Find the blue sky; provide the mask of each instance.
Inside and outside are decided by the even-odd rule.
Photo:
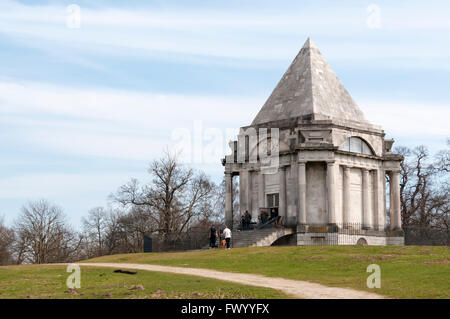
[[[249,124],[307,38],[311,37],[370,121],[383,127],[388,138],[394,137],[397,145],[413,146],[423,144],[435,151],[445,147],[445,140],[450,134],[448,123],[450,116],[450,3],[446,1],[274,1],[19,1],[0,0],[0,214],[10,224],[28,200],[46,198],[63,207],[75,227],[91,207],[107,205],[107,196],[132,177],[148,179],[146,171],[149,162],[160,155],[163,149],[184,146],[183,161],[205,171],[218,181],[222,174],[220,159],[226,152],[226,142],[237,133],[238,127]],[[75,3],[80,9],[79,29],[72,9]]]

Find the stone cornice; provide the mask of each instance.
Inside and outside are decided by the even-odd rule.
[[[242,129],[246,129],[252,127],[258,131],[259,128],[266,128],[291,129],[300,130],[305,129],[316,130],[321,130],[329,128],[334,128],[363,133],[384,137],[385,135],[384,131],[380,128],[374,126],[365,128],[356,126],[351,123],[338,123],[331,120],[312,120],[290,119],[283,120],[277,120],[255,125],[243,126]],[[360,125],[369,125],[363,123]]]

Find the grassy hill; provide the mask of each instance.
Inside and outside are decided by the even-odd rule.
[[[407,246],[403,247],[349,246],[312,246],[307,247],[273,247],[243,248],[228,250],[211,250],[190,252],[133,254],[105,256],[86,261],[95,262],[138,263],[214,269],[231,272],[248,273],[314,282],[330,286],[355,288],[397,298],[450,298],[450,247]],[[0,298],[287,298],[284,294],[272,289],[245,286],[222,281],[192,276],[144,271],[138,271],[138,275],[116,274],[113,270],[94,267],[82,267],[82,288],[75,291],[69,291],[65,284],[68,274],[64,266],[48,265],[0,266]],[[369,274],[366,270],[369,264],[378,264],[381,268],[381,289],[369,289],[366,285],[366,280]]]
[[[228,250],[212,250],[193,252],[163,253],[131,254],[106,256],[90,260],[88,262],[110,262],[141,263],[215,269],[225,271],[257,274],[316,282],[330,286],[347,287],[369,291],[396,298],[450,298],[450,247],[414,246],[391,247],[373,246],[296,246],[294,247],[267,247],[243,248]],[[381,289],[369,289],[366,285],[366,281],[369,274],[366,270],[369,264],[378,264],[381,268]]]
[[[236,298],[240,299],[247,298],[288,298],[285,294],[272,289],[246,286],[200,277],[144,271],[138,271],[136,275],[114,273],[112,268],[105,269],[94,267],[81,267],[81,288],[76,290],[69,290],[66,286],[66,281],[69,274],[64,266],[40,265],[27,265],[25,266],[14,266],[0,267],[0,299],[13,298],[26,298],[30,299],[39,298],[51,299],[55,298],[74,299],[86,298],[91,299],[124,298],[150,298],[154,299],[167,298],[195,299],[202,298]]]

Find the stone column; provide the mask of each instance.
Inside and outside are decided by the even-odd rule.
[[[264,175],[261,170],[258,175],[258,208],[262,208],[265,207],[265,196],[264,179]]]
[[[371,229],[372,227],[372,221],[370,196],[370,192],[369,185],[370,175],[369,177],[370,171],[367,169],[363,168],[362,171],[362,182],[363,204],[363,225],[362,225],[364,229]]]
[[[298,200],[299,207],[298,212],[298,216],[297,220],[299,225],[305,225],[306,223],[306,163],[302,162],[298,163],[298,186],[299,191]]]
[[[227,226],[231,229],[232,229],[233,225],[232,220],[233,222],[233,191],[232,178],[232,174],[226,171],[225,176],[225,189],[226,187],[225,196],[225,222]]]
[[[286,216],[286,168],[284,167],[280,167],[279,172],[279,205],[278,210],[279,216],[283,217],[283,218],[285,222]]]
[[[381,171],[380,181],[382,188],[382,203],[383,209],[382,207],[383,217],[383,230],[386,230],[387,226],[387,198],[386,181],[386,177],[387,173],[383,168]]]
[[[247,210],[252,216],[252,174],[250,170],[246,170],[245,173],[245,182],[246,186],[245,195],[246,201],[245,210]]]
[[[336,188],[335,179],[335,163],[333,162],[327,162],[327,179],[328,211],[328,223],[331,224],[336,224],[335,207],[336,206],[335,201],[335,186]]]
[[[344,165],[343,170],[343,223],[345,224],[350,222],[350,167]]]
[[[373,195],[374,193],[373,199],[374,203],[373,208],[374,209],[372,217],[373,221],[373,228],[376,230],[380,230],[379,213],[380,215],[379,209],[380,211],[380,198],[379,194],[380,190],[379,179],[379,171],[380,170],[376,169],[372,171],[372,176],[373,184],[372,182],[373,188]]]
[[[245,192],[246,194],[245,182],[246,174],[244,169],[241,169],[239,172],[239,211],[237,212],[240,219],[242,214],[246,208],[246,201]]]
[[[390,174],[390,217],[391,221],[390,228],[392,230],[402,230],[401,223],[400,197],[400,171],[392,171]]]
[[[389,229],[392,230],[395,228],[396,228],[395,221],[394,211],[393,207],[393,203],[392,180],[392,172],[388,171],[387,170],[387,174],[389,177],[389,213],[390,225]]]

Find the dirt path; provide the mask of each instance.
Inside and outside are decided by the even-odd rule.
[[[143,264],[111,263],[80,263],[79,266],[89,266],[104,267],[124,269],[131,269],[172,273],[204,277],[232,282],[246,285],[270,288],[279,290],[289,295],[297,298],[314,299],[376,299],[383,298],[383,296],[373,293],[346,288],[329,287],[322,285],[303,281],[286,279],[282,278],[268,277],[260,275],[236,273],[225,272],[207,269],[178,267]]]

